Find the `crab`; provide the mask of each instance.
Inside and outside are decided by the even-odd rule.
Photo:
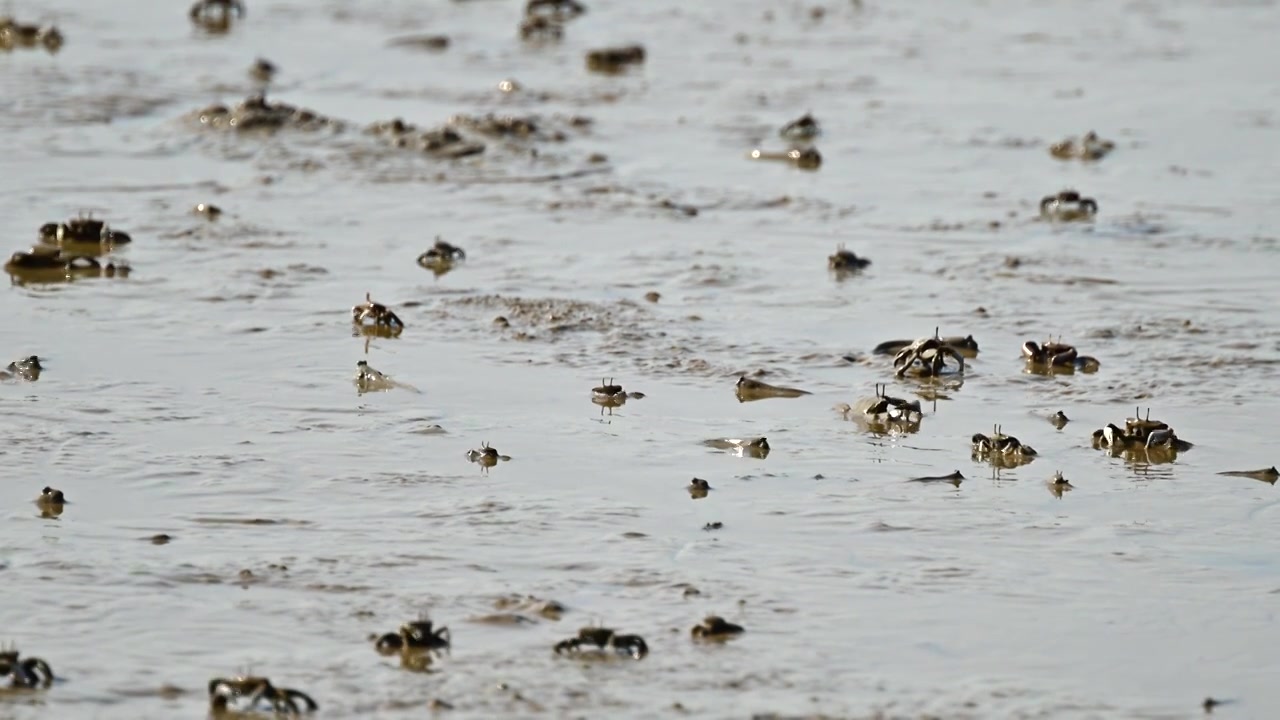
[[[62,223],[46,223],[39,229],[39,239],[47,244],[60,245],[72,243],[112,245],[119,245],[131,242],[131,237],[126,233],[110,229],[103,221],[95,219],[90,216],[81,216]]]
[[[421,619],[403,624],[396,633],[385,633],[376,640],[375,647],[379,652],[386,653],[405,651],[439,650],[451,648],[450,630],[444,626],[435,629],[431,620]]]
[[[1095,132],[1091,130],[1078,140],[1073,136],[1050,146],[1049,151],[1052,156],[1061,160],[1069,160],[1078,159],[1084,161],[1096,161],[1101,159],[1111,152],[1115,146],[1114,142],[1101,139]]]
[[[243,697],[248,697],[243,706],[246,712],[251,712],[261,701],[265,701],[276,714],[300,715],[304,712],[312,712],[318,709],[318,704],[308,695],[300,691],[288,688],[277,688],[267,678],[259,676],[238,676],[231,678],[213,678],[208,685],[211,709],[216,713],[227,712],[233,703]]]
[[[1098,210],[1098,205],[1094,199],[1081,196],[1079,192],[1069,189],[1065,189],[1056,194],[1043,197],[1039,204],[1041,219],[1059,222],[1067,222],[1091,220],[1096,214]]]
[[[778,134],[786,140],[807,142],[812,140],[821,134],[821,130],[817,121],[809,112],[802,116],[784,125]]]
[[[41,362],[38,356],[33,355],[9,363],[5,369],[7,372],[0,377],[20,377],[25,380],[30,381],[37,381],[43,369]]]
[[[1000,426],[996,425],[991,436],[978,433],[971,437],[973,455],[978,458],[988,459],[994,462],[1001,460],[1028,460],[1036,456],[1037,452],[1030,446],[1022,443],[1015,437],[1003,434]]]
[[[224,22],[233,14],[238,18],[243,18],[245,14],[245,8],[241,0],[198,0],[190,7],[189,16],[193,21],[204,22],[220,20]]]
[[[530,17],[546,17],[562,21],[575,18],[585,13],[587,8],[576,0],[528,0],[525,7],[525,16]]]
[[[871,261],[863,257],[859,257],[853,252],[846,249],[845,245],[841,243],[834,254],[830,255],[828,259],[828,269],[838,272],[848,273],[864,269],[870,265]]]
[[[35,503],[39,509],[42,518],[55,518],[61,515],[64,510],[67,501],[63,492],[48,486],[42,489],[41,495],[36,499]]]
[[[772,152],[754,148],[749,154],[749,158],[755,160],[769,160],[786,162],[792,164],[798,168],[808,170],[814,170],[820,167],[822,163],[822,156],[816,148],[812,147],[801,149],[793,149],[783,152]]]
[[[540,14],[526,17],[521,21],[518,29],[521,39],[528,41],[539,40],[539,41],[558,40],[563,37],[563,25],[554,18]]]
[[[19,651],[13,648],[8,648],[0,652],[0,681],[8,680],[12,688],[46,688],[50,686],[55,678],[50,666],[42,659],[35,657],[28,657],[21,660]]]
[[[958,362],[958,372],[964,373],[964,355],[941,339],[935,327],[935,336],[918,339],[900,351],[894,358],[895,375],[902,378],[910,372],[925,377],[935,377],[941,375],[945,367],[946,358],[950,357]]]
[[[592,71],[611,74],[619,73],[629,66],[643,63],[646,58],[645,47],[638,45],[625,46],[599,49],[588,51],[585,57],[587,69]]]
[[[364,325],[365,320],[372,319],[374,327],[384,327],[400,329],[404,329],[404,324],[398,316],[386,306],[371,300],[371,294],[366,292],[366,302],[352,307],[353,324],[358,325]]]
[[[693,627],[690,633],[692,638],[696,640],[721,641],[735,637],[746,631],[742,626],[731,623],[716,615],[707,615],[700,624]]]
[[[585,646],[591,646],[600,651],[610,651],[639,660],[648,654],[647,643],[638,635],[625,635],[616,633],[613,629],[599,627],[585,627],[580,629],[578,635],[557,643],[554,647],[555,654],[580,653]]]
[[[694,477],[686,488],[690,494],[692,499],[704,499],[712,488],[707,480]]]
[[[1153,450],[1176,454],[1190,449],[1192,444],[1177,437],[1173,429],[1164,422],[1151,420],[1149,408],[1145,416],[1140,415],[1135,409],[1135,416],[1126,420],[1125,428],[1122,429],[1111,423],[1093,432],[1092,441],[1095,448],[1105,448],[1117,452],[1140,450],[1152,451]]]
[[[942,338],[942,342],[969,358],[973,358],[977,356],[979,349],[978,344],[972,335],[966,336],[950,336],[946,338]],[[913,340],[891,340],[880,343],[872,350],[873,354],[882,355],[895,355],[912,344]],[[937,334],[937,328],[934,333]]]
[[[896,421],[901,420],[909,422],[913,419],[917,422],[922,415],[922,409],[919,400],[909,401],[899,398],[887,396],[887,384],[876,384],[874,397],[861,399],[855,406],[844,410],[845,414],[855,412],[860,414],[868,420],[881,420]]]
[[[509,461],[512,457],[506,455],[502,455],[486,441],[482,443],[481,448],[469,450],[466,454],[467,459],[472,462],[480,465],[485,468],[489,468],[495,465],[500,461]]]
[[[463,249],[445,241],[437,235],[433,246],[417,258],[417,263],[424,268],[432,270],[438,274],[448,271],[456,261],[465,260],[467,255]]]
[[[1052,373],[1056,370],[1079,370],[1085,372],[1096,372],[1100,367],[1099,360],[1090,356],[1080,356],[1074,346],[1059,341],[1050,340],[1041,345],[1029,340],[1023,343],[1022,352],[1030,371]]]

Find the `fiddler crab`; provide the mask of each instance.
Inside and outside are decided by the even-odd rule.
[[[0,51],[8,51],[16,47],[31,48],[39,44],[52,54],[58,52],[64,41],[63,34],[53,25],[43,27],[35,25],[18,23],[11,18],[0,16]]]
[[[1150,419],[1150,410],[1142,417],[1135,408],[1135,417],[1127,418],[1124,430],[1111,423],[1093,433],[1092,438],[1093,446],[1100,449],[1105,448],[1117,452],[1136,450],[1159,451],[1175,453],[1190,450],[1192,444],[1177,437],[1173,429],[1164,422]]]
[[[648,646],[640,635],[630,635],[618,634],[612,629],[600,627],[585,627],[580,629],[578,635],[557,643],[554,647],[555,654],[573,654],[582,652],[584,648],[597,650],[601,652],[612,652],[639,660],[648,655]]]
[[[716,641],[725,641],[746,632],[742,626],[726,621],[722,617],[708,614],[700,624],[693,627],[690,633],[693,640]]]
[[[821,134],[821,130],[817,121],[809,112],[801,117],[786,124],[780,129],[779,134],[784,139],[795,142],[810,142]]]
[[[63,491],[47,486],[42,489],[40,497],[39,495],[35,502],[43,518],[55,518],[61,515],[67,502]]]
[[[871,261],[863,257],[857,256],[854,252],[847,250],[843,243],[838,246],[835,253],[829,256],[828,261],[828,265],[829,269],[838,273],[850,273],[864,269],[870,265]]]
[[[572,19],[584,14],[588,8],[576,0],[528,0],[525,7],[525,16],[530,17],[546,17],[561,21]]]
[[[260,702],[265,702],[276,714],[298,715],[304,712],[312,712],[318,710],[318,704],[308,695],[300,691],[288,688],[277,688],[267,678],[259,676],[238,676],[231,678],[213,678],[208,685],[211,709],[216,713],[223,713],[233,710],[232,705],[242,698],[247,698],[243,704],[244,712],[252,712]]]
[[[922,409],[919,400],[909,401],[887,395],[887,384],[876,384],[874,397],[860,399],[852,408],[846,405],[841,406],[842,412],[847,415],[856,413],[868,421],[883,422],[891,422],[898,421],[918,424],[922,416]]]
[[[801,149],[794,148],[784,152],[771,152],[758,149],[753,149],[747,157],[754,160],[769,160],[787,162],[800,169],[811,170],[818,169],[822,163],[822,156],[816,148],[812,147]]]
[[[50,686],[55,678],[50,666],[42,659],[35,657],[20,658],[20,652],[11,647],[0,651],[0,681],[8,680],[10,687],[23,689],[46,688]]]
[[[941,339],[943,343],[959,352],[967,358],[975,358],[979,352],[978,344],[971,334],[967,336],[951,336]],[[879,355],[896,355],[903,350],[917,341],[907,340],[889,340],[881,343],[874,348],[873,353]],[[935,337],[939,331],[935,328]]]
[[[621,385],[614,383],[613,378],[609,378],[607,383],[603,377],[600,385],[592,388],[592,401],[603,406],[618,406],[624,404],[627,399],[642,399],[647,396],[642,392],[626,392]]]
[[[542,599],[531,595],[522,595],[513,594],[498,598],[494,602],[495,609],[502,610],[517,610],[539,615],[547,619],[558,621],[568,609],[559,601]]]
[[[519,34],[522,39],[528,41],[538,40],[542,41],[553,40],[560,40],[563,36],[563,25],[554,18],[544,15],[526,16],[519,25]]]
[[[735,394],[740,402],[746,402],[769,398],[794,398],[812,394],[808,391],[787,387],[775,386],[740,375],[735,387]]]
[[[238,18],[243,18],[245,14],[245,8],[241,0],[198,0],[190,7],[189,16],[193,21],[204,23],[212,23],[219,22],[224,25],[233,13]]]
[[[466,260],[466,254],[463,249],[448,242],[437,236],[433,246],[417,258],[417,263],[422,267],[433,271],[438,275],[446,272],[452,268],[455,262]]]
[[[938,334],[936,327],[934,336],[919,339],[902,349],[895,357],[893,362],[896,376],[903,377],[910,373],[924,377],[935,377],[941,375],[946,367],[946,358],[950,357],[958,363],[958,373],[964,373],[964,356],[955,348],[945,342]]]
[[[220,207],[207,203],[197,203],[192,209],[193,213],[204,217],[210,220],[216,220],[223,212]]]
[[[386,328],[394,330],[403,330],[404,324],[400,318],[386,306],[371,300],[371,294],[366,292],[366,302],[352,307],[352,323],[358,326],[364,326],[366,320],[371,320],[374,328]]]
[[[1098,204],[1093,198],[1085,197],[1075,190],[1065,189],[1056,194],[1043,197],[1040,203],[1040,217],[1046,220],[1058,222],[1088,221],[1093,219],[1098,211]]]
[[[712,488],[707,480],[694,477],[686,488],[690,494],[692,499],[704,499]]]
[[[1016,465],[1028,462],[1038,454],[1031,446],[1022,443],[1015,437],[1003,434],[1000,425],[995,425],[991,437],[977,432],[971,438],[973,458],[988,460],[996,465],[1011,463]]]
[[[421,392],[412,386],[395,380],[370,366],[366,360],[359,360],[357,364],[357,372],[354,379],[359,394],[375,391],[386,391],[392,388],[401,388],[416,392]]]
[[[43,367],[38,356],[33,355],[15,361],[8,364],[4,371],[0,371],[0,380],[19,378],[28,381],[38,381]]]
[[[1095,132],[1091,130],[1078,140],[1074,137],[1070,137],[1060,142],[1052,144],[1049,149],[1050,154],[1055,158],[1062,160],[1098,161],[1111,152],[1115,146],[1114,142],[1101,139]]]
[[[450,633],[447,627],[434,628],[431,620],[421,619],[403,624],[396,633],[385,633],[376,639],[375,648],[378,652],[385,654],[407,651],[424,651],[447,650],[451,645]]]
[[[118,276],[127,277],[130,271],[129,266],[123,263],[108,262],[104,263],[89,255],[68,253],[57,247],[42,245],[33,247],[28,251],[14,252],[4,266],[5,271],[14,276],[14,280],[33,281],[64,281],[79,276],[112,277]]]
[[[1075,489],[1073,485],[1066,479],[1061,471],[1056,471],[1051,479],[1045,483],[1051,494],[1060,499],[1061,499],[1065,492],[1069,492]]]
[[[619,73],[630,66],[643,63],[646,57],[645,47],[638,45],[625,46],[593,50],[586,52],[586,65],[588,70],[603,73],[614,74]]]
[[[766,437],[748,437],[746,438],[718,438],[707,440],[703,444],[713,448],[730,451],[738,457],[750,457],[758,459],[766,459],[771,449]]]
[[[1051,374],[1055,371],[1067,370],[1071,371],[1078,370],[1089,373],[1097,371],[1100,367],[1099,361],[1093,357],[1079,355],[1075,347],[1064,343],[1060,339],[1056,342],[1050,340],[1041,345],[1029,340],[1022,344],[1022,353],[1027,363],[1028,371]]]
[[[471,462],[478,464],[487,469],[494,466],[500,461],[504,462],[512,460],[510,456],[502,455],[486,441],[482,443],[481,448],[469,450],[466,454],[466,458]]]
[[[256,81],[262,83],[269,83],[278,71],[278,67],[273,63],[266,59],[262,58],[257,58],[251,66],[249,70],[249,75]]]
[[[119,245],[131,242],[131,238],[127,233],[110,229],[102,220],[82,216],[69,220],[65,223],[46,223],[39,229],[39,241],[53,245],[61,245],[73,243],[109,245]]]

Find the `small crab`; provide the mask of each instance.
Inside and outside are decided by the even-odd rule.
[[[257,58],[251,66],[248,72],[251,78],[260,83],[269,83],[278,71],[278,67],[273,63],[266,59],[262,58]]]
[[[13,648],[8,648],[0,652],[0,681],[8,680],[11,688],[46,688],[50,686],[55,678],[50,666],[42,659],[35,657],[20,658],[20,652]]]
[[[801,149],[793,149],[783,152],[771,152],[758,149],[753,149],[747,157],[754,160],[769,160],[787,162],[800,169],[811,170],[818,169],[822,163],[822,156],[816,148],[812,147]]]
[[[887,396],[887,384],[876,384],[874,397],[860,399],[853,407],[842,406],[842,412],[847,415],[851,413],[856,413],[868,420],[883,421],[895,421],[918,422],[922,415],[922,409],[919,400],[909,401],[899,398]]]
[[[964,355],[941,339],[935,327],[935,336],[918,339],[900,351],[893,360],[896,377],[903,377],[911,372],[924,377],[935,377],[941,375],[945,367],[945,358],[950,357],[958,362],[958,372],[964,373]]]
[[[638,635],[629,635],[617,634],[614,630],[601,627],[585,627],[580,629],[578,635],[557,643],[554,647],[555,654],[578,653],[586,646],[592,646],[599,651],[612,651],[639,660],[648,654],[647,643]]]
[[[215,678],[209,681],[208,687],[211,708],[215,713],[227,712],[233,703],[243,697],[248,697],[243,706],[246,712],[250,712],[263,700],[278,714],[296,715],[317,710],[319,705],[308,695],[300,691],[288,688],[277,688],[267,678],[258,676],[238,676],[231,678]]]
[[[39,229],[39,239],[48,244],[61,245],[73,243],[111,245],[118,245],[130,243],[132,238],[126,233],[110,229],[103,221],[94,219],[90,216],[82,216],[69,220],[65,223],[46,223]]]
[[[1040,215],[1042,219],[1059,222],[1068,222],[1092,220],[1098,210],[1098,205],[1094,199],[1081,196],[1079,192],[1069,189],[1061,191],[1055,195],[1045,196],[1040,202]]]
[[[971,436],[972,452],[975,458],[991,460],[994,464],[1000,461],[1027,461],[1038,454],[1031,446],[1021,443],[1017,438],[1002,433],[999,425],[994,428],[993,434],[989,436],[979,433]]]
[[[775,386],[740,375],[735,387],[735,394],[740,403],[769,398],[794,398],[812,394],[810,392],[794,388]]]
[[[41,517],[46,518],[55,518],[61,515],[67,502],[63,491],[47,486],[42,489],[41,494],[34,502],[40,510]]]
[[[1127,418],[1124,430],[1110,423],[1092,433],[1092,441],[1095,448],[1106,448],[1115,453],[1131,451],[1142,451],[1175,454],[1190,449],[1193,444],[1177,437],[1173,429],[1164,422],[1151,420],[1149,408],[1144,418],[1135,411],[1135,417]]]
[[[193,21],[227,20],[233,12],[237,18],[243,18],[245,14],[245,8],[241,0],[198,0],[190,7],[189,16]]]
[[[385,327],[403,329],[405,325],[398,316],[386,306],[371,300],[371,294],[366,292],[366,302],[352,307],[352,322],[357,325],[363,325],[366,320],[372,320],[375,327]]]
[[[1111,152],[1115,146],[1114,142],[1101,139],[1092,129],[1080,139],[1071,137],[1050,146],[1049,151],[1052,156],[1061,160],[1069,160],[1096,161],[1101,159]]]
[[[707,480],[694,477],[686,488],[690,494],[692,499],[702,499],[706,497],[709,491],[713,489]]]
[[[642,399],[646,395],[641,392],[626,392],[622,386],[614,383],[611,377],[607,382],[602,378],[600,386],[592,388],[592,402],[600,406],[602,415],[607,407],[612,415],[612,409],[623,406],[628,399]]]
[[[357,372],[354,377],[354,381],[357,387],[358,394],[375,391],[386,391],[393,388],[400,388],[415,392],[421,392],[416,388],[406,383],[393,380],[390,376],[384,374],[375,369],[364,360],[359,360],[357,364]]]
[[[447,627],[434,628],[431,620],[421,619],[403,624],[396,633],[385,633],[376,640],[375,647],[379,652],[386,653],[405,651],[438,650],[451,648],[450,634]]]
[[[502,455],[486,441],[482,443],[481,448],[469,450],[466,454],[467,459],[471,462],[476,463],[486,468],[492,467],[500,461],[504,462],[512,460],[510,456]]]
[[[562,23],[551,17],[539,14],[525,17],[521,22],[518,29],[521,39],[528,41],[541,41],[558,40],[562,38],[564,31]]]
[[[643,63],[646,58],[646,52],[644,47],[639,45],[624,46],[591,50],[586,53],[586,63],[587,69],[596,72],[611,74],[619,73],[629,66]]]
[[[0,373],[0,379],[7,378],[18,377],[28,381],[38,381],[41,373],[44,368],[38,356],[33,355],[9,363],[5,370],[8,372]]]
[[[530,595],[511,594],[497,598],[494,602],[495,609],[502,610],[517,610],[523,612],[535,614],[550,620],[559,621],[568,608],[557,600],[546,600]]]
[[[942,338],[942,342],[969,358],[976,357],[979,349],[978,344],[971,334],[967,336],[951,336]],[[891,340],[880,343],[872,350],[873,354],[882,355],[895,355],[916,341],[908,340]]]
[[[424,268],[431,270],[439,274],[446,272],[451,269],[455,262],[467,259],[465,251],[461,248],[445,241],[437,235],[433,246],[417,258],[417,263]]]
[[[547,17],[562,21],[575,18],[585,13],[587,8],[576,0],[528,0],[525,7],[525,16],[530,17]]]
[[[870,265],[871,261],[863,257],[859,257],[853,252],[846,249],[845,245],[841,243],[834,254],[830,255],[828,259],[828,268],[839,273],[850,273],[864,269]]]
[[[1022,344],[1022,353],[1027,363],[1029,371],[1051,374],[1056,370],[1079,370],[1083,372],[1096,372],[1100,367],[1099,360],[1090,356],[1080,356],[1074,346],[1057,341],[1050,340],[1041,345],[1029,340]]]
[[[1062,498],[1065,493],[1075,489],[1073,485],[1064,477],[1062,471],[1056,471],[1051,479],[1045,483],[1051,494],[1060,499]]]
[[[809,142],[821,134],[821,130],[817,121],[809,112],[786,124],[780,129],[779,134],[784,139],[795,142]]]
[[[691,637],[696,640],[717,641],[723,641],[737,636],[746,631],[742,626],[731,623],[716,615],[707,615],[702,622],[691,629]]]
[[[223,212],[220,207],[207,203],[197,203],[192,209],[193,213],[204,217],[211,221],[217,219]]]

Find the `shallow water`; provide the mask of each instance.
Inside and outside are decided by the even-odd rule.
[[[433,698],[453,703],[452,717],[743,717],[768,712],[846,717],[1195,717],[1205,696],[1232,699],[1215,716],[1270,717],[1280,705],[1274,657],[1280,504],[1270,484],[1215,473],[1276,465],[1269,435],[1280,378],[1277,116],[1276,3],[847,3],[805,4],[594,1],[559,44],[530,48],[514,38],[520,2],[255,3],[228,35],[198,34],[172,3],[124,1],[43,9],[68,38],[57,56],[27,49],[0,55],[0,125],[10,140],[0,184],[0,228],[13,251],[27,247],[41,224],[90,210],[136,239],[115,254],[133,266],[130,278],[12,286],[0,295],[4,353],[48,357],[38,383],[0,383],[10,480],[0,485],[0,576],[7,591],[0,638],[47,660],[65,680],[47,692],[0,696],[0,718],[199,717],[209,677],[251,670],[315,695],[326,717],[419,717]],[[433,161],[358,132],[232,135],[199,129],[189,112],[251,91],[246,68],[260,54],[282,67],[272,96],[359,125],[396,116],[429,127],[458,112],[514,111],[595,119],[562,143],[494,143],[476,159]],[[915,435],[869,434],[831,409],[889,380],[893,395],[923,392],[869,350],[884,339],[929,335],[935,326],[981,343],[959,387],[944,386]],[[1091,430],[1125,418],[1137,404],[1197,445],[1168,465],[1129,463],[1089,447]],[[423,676],[375,654],[366,638],[425,612],[453,630],[454,651]],[[652,653],[642,661],[581,664],[551,655],[550,646],[593,621],[646,636]],[[809,109],[822,121],[824,167],[813,173],[745,159],[751,147],[783,148],[775,128]],[[1018,345],[1054,334],[1102,360],[1101,372],[1049,378],[1024,374]],[[467,622],[511,591],[558,599],[571,608],[562,621],[508,628]],[[968,437],[997,423],[1041,452],[1033,464],[997,473],[969,458]],[[1053,227],[1033,220],[1039,198],[1070,185],[1099,200],[1093,225]],[[353,338],[347,312],[369,290],[409,324],[398,339]],[[583,51],[626,41],[646,44],[648,63],[618,77],[587,74]],[[1115,154],[1094,165],[1054,161],[1045,145],[1090,129],[1118,142]],[[814,395],[739,404],[733,380],[754,371]],[[437,234],[467,249],[468,261],[438,279],[413,262]],[[687,629],[710,611],[748,627],[727,646],[692,646]],[[359,395],[350,379],[360,358],[417,389]],[[604,375],[648,396],[602,416],[588,390]],[[706,447],[707,438],[767,435],[773,451],[761,461]],[[866,273],[839,281],[823,265],[839,242],[874,261]],[[417,31],[450,34],[449,50],[424,54],[386,44]],[[60,518],[42,519],[31,499],[47,484],[71,498]],[[486,440],[514,459],[485,473],[463,455]],[[958,487],[905,480],[956,471],[968,478]],[[188,212],[199,201],[227,211],[213,224]],[[1075,485],[1060,499],[1045,486],[1056,469]],[[696,475],[715,489],[696,502],[682,489]],[[696,218],[659,206],[663,199],[700,208]],[[495,90],[504,77],[526,86],[512,98]],[[1073,420],[1059,432],[1045,418],[1059,409]]]

